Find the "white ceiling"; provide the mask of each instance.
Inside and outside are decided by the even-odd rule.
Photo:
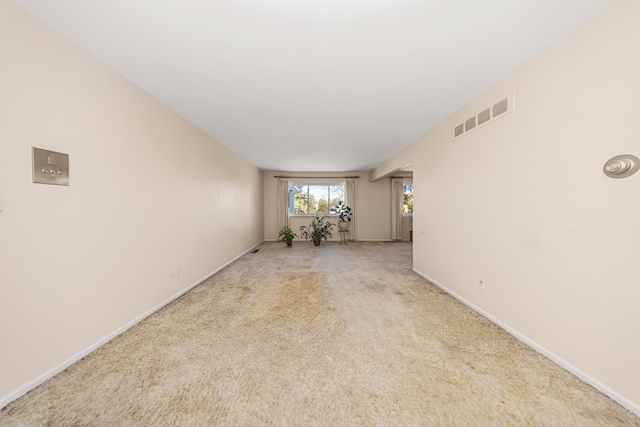
[[[261,169],[284,171],[366,171],[378,165],[612,1],[608,0],[170,0],[13,0]]]

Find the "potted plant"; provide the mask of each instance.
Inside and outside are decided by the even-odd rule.
[[[344,204],[341,200],[336,208],[336,211],[338,215],[338,227],[342,230],[347,230],[350,222],[351,222],[352,212],[350,207]]]
[[[287,247],[292,247],[292,242],[294,238],[298,237],[292,230],[289,226],[284,226],[280,231],[277,237],[287,243]]]
[[[333,224],[327,220],[328,216],[316,214],[310,225],[302,226],[300,228],[301,237],[307,240],[312,239],[315,246],[319,246],[322,238],[326,239],[332,236],[331,231]]]

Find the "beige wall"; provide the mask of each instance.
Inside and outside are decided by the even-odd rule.
[[[0,407],[79,354],[259,243],[263,238],[263,173],[117,74],[7,0],[0,0],[0,190],[4,212],[0,212],[0,324],[3,328],[0,355]],[[69,153],[71,186],[64,187],[31,183],[31,146]]]
[[[389,179],[381,179],[375,182],[370,182],[368,172],[320,173],[297,173],[266,171],[264,176],[265,214],[264,220],[265,240],[277,240],[276,199],[277,179],[273,178],[280,175],[295,176],[333,177],[340,176],[359,176],[357,192],[357,209],[354,213],[354,218],[357,218],[357,240],[391,240],[391,184]],[[291,226],[294,232],[299,235],[299,226],[311,222],[312,217],[292,217]],[[340,240],[337,230],[337,227],[334,227],[333,237],[329,240]],[[332,222],[338,221],[332,218]]]
[[[640,141],[637,130],[640,93],[640,1],[619,0],[440,124],[398,155],[371,171],[373,177],[382,176],[413,161],[415,190],[414,269],[431,278],[624,404],[640,415],[640,341],[638,337],[640,290],[640,174],[621,180],[607,178],[601,171],[605,161],[616,154],[631,153],[640,156]],[[516,111],[454,141],[453,127],[514,91],[516,95]],[[479,281],[484,280],[485,290],[479,290]]]

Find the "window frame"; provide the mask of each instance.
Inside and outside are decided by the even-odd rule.
[[[331,213],[331,206],[332,198],[337,207],[337,201],[345,201],[346,193],[346,181],[330,183],[320,180],[314,181],[305,178],[303,182],[290,182],[289,187],[289,202],[288,217],[313,217],[318,214],[322,215],[326,215],[330,217],[338,217],[338,213]],[[307,204],[312,199],[311,187],[326,187],[327,202],[327,212],[313,212],[295,213],[295,194],[300,194],[300,191],[292,193],[292,187],[307,187]],[[341,193],[342,197],[331,197],[331,187],[342,187]],[[324,199],[320,198],[317,203]]]

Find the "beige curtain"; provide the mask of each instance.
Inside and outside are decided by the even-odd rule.
[[[391,193],[392,201],[392,240],[403,240],[403,212],[404,180],[401,178],[392,178],[391,182],[392,184]]]
[[[351,208],[352,214],[351,221],[349,227],[349,232],[350,240],[357,240],[356,235],[357,209],[356,204],[357,178],[346,178],[345,185],[345,203]]]
[[[276,239],[277,235],[283,227],[289,225],[289,178],[278,178],[278,186],[276,196],[277,197],[276,204],[277,210]]]

